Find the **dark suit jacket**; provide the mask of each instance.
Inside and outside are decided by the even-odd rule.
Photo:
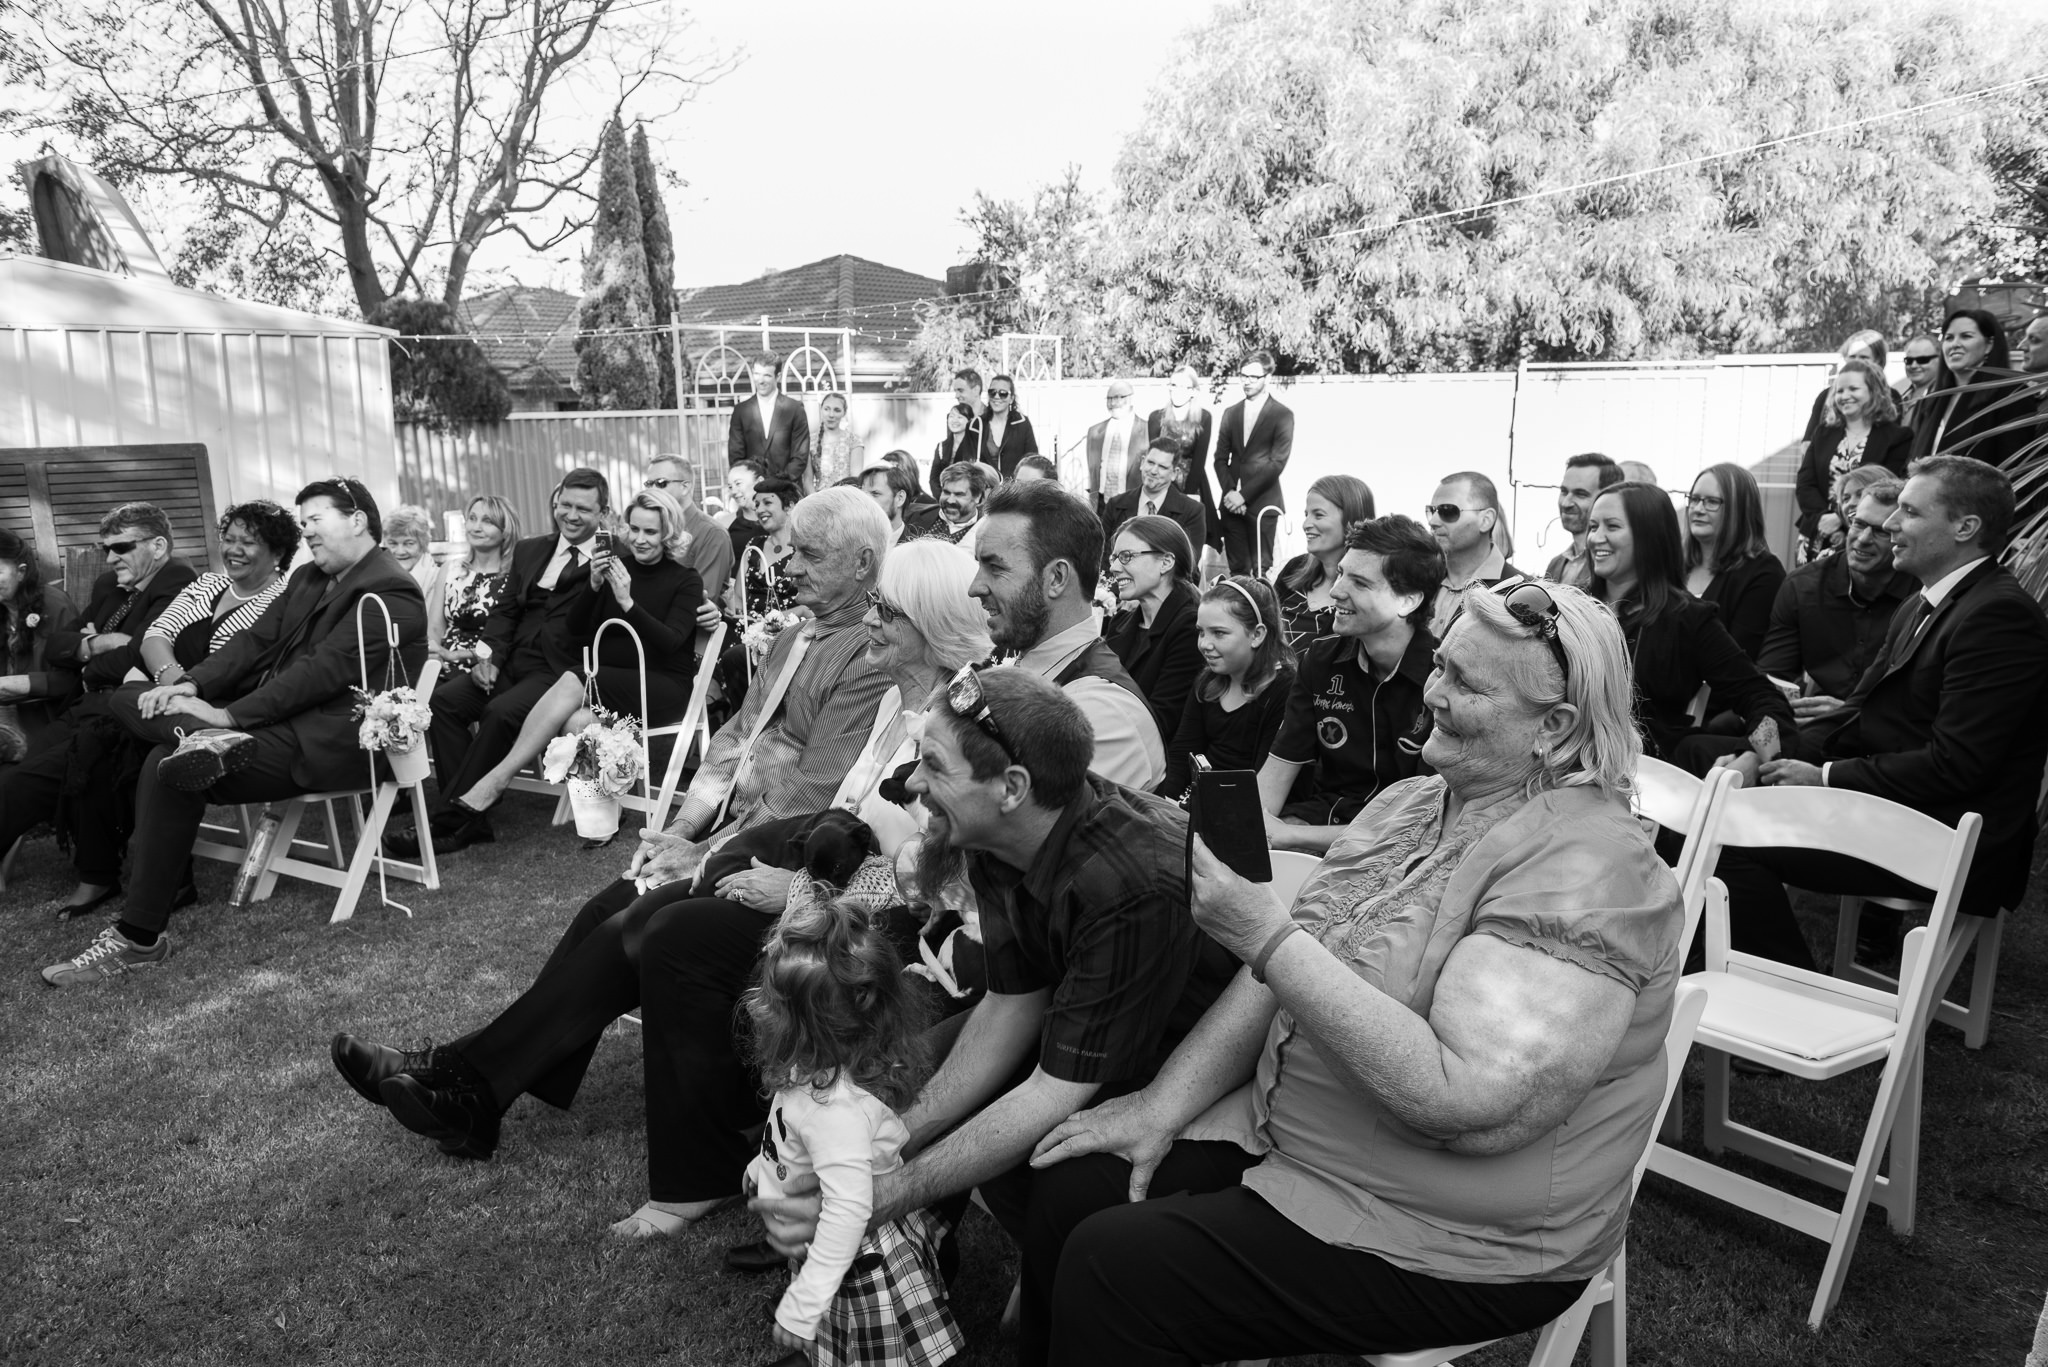
[[[1989,559],[1972,570],[1929,616],[1909,649],[1904,637],[1920,595],[1910,596],[1893,621],[1884,650],[1857,686],[1846,723],[1824,742],[1829,786],[1877,794],[1953,824],[1966,811],[1977,811],[1985,823],[1961,906],[1973,915],[2016,905],[2026,886],[2034,841],[2036,802],[2048,753],[2048,617],[2009,572]]]
[[[759,396],[750,396],[733,409],[728,434],[728,465],[743,459],[757,462],[766,478],[783,479],[800,485],[811,460],[811,438],[808,419],[802,403],[778,392],[767,422],[763,423]]]
[[[981,421],[979,447],[986,453],[983,458],[995,467],[1006,480],[1014,475],[1018,462],[1025,456],[1039,453],[1035,431],[1026,415],[1013,411],[1004,429],[1000,443],[991,449],[986,416]]]
[[[297,746],[291,776],[306,792],[361,787],[369,776],[365,753],[359,748],[352,690],[361,683],[355,613],[358,602],[373,592],[381,597],[397,632],[404,677],[416,683],[428,657],[425,601],[417,582],[380,547],[332,580],[310,562],[293,574],[285,590],[259,619],[185,674],[203,699],[228,709],[236,725],[244,729],[289,727]],[[362,635],[372,689],[384,687],[388,650],[382,615],[373,604],[365,608]]]
[[[1191,546],[1198,555],[1204,543],[1206,528],[1203,510],[1196,500],[1170,485],[1160,500],[1158,515],[1171,518],[1188,534]],[[1145,496],[1141,489],[1121,493],[1109,500],[1101,519],[1105,528],[1104,547],[1105,567],[1118,530],[1126,522],[1138,515]]]
[[[1741,733],[1747,735],[1766,717],[1777,718],[1781,739],[1789,751],[1799,734],[1790,704],[1743,652],[1723,626],[1713,605],[1686,595],[1668,604],[1663,614],[1650,626],[1628,629],[1634,663],[1639,725],[1650,753],[1669,760],[1676,743],[1697,730],[1687,712],[1703,682],[1742,719]]]
[[[1842,426],[1821,426],[1813,437],[1797,473],[1795,492],[1799,509],[1798,532],[1807,537],[1817,536],[1820,517],[1834,509],[1832,479],[1828,471],[1847,429]],[[1914,435],[1911,429],[1895,422],[1874,423],[1864,446],[1862,463],[1881,465],[1903,480]]]
[[[82,690],[97,691],[118,688],[130,668],[141,662],[133,643],[184,588],[198,577],[189,562],[174,556],[161,567],[115,630],[131,636],[131,645],[99,655],[81,665],[80,650],[86,625],[101,626],[112,618],[124,596],[111,569],[96,577],[90,599],[82,615],[51,637],[45,661],[55,669],[74,673],[78,684],[64,700]]]
[[[1196,593],[1187,584],[1175,584],[1148,629],[1142,623],[1142,613],[1134,605],[1105,626],[1105,639],[1150,707],[1163,736],[1177,730],[1189,694],[1203,665],[1197,646],[1196,618],[1198,602]]]
[[[1279,481],[1290,457],[1294,432],[1294,414],[1270,389],[1253,431],[1245,433],[1243,401],[1226,408],[1217,429],[1217,445],[1214,466],[1217,476],[1218,502],[1233,489],[1241,493],[1246,505],[1245,515],[1254,519],[1263,507],[1285,508]]]
[[[1744,654],[1754,661],[1760,657],[1764,640],[1769,630],[1771,608],[1788,572],[1774,554],[1767,552],[1725,572],[1716,574],[1699,596],[1701,600],[1716,606],[1722,624]]]
[[[1139,467],[1148,446],[1145,421],[1134,414],[1130,415],[1124,460],[1124,478],[1121,490],[1104,490],[1102,486],[1102,460],[1110,421],[1107,417],[1089,428],[1086,435],[1087,488],[1093,493],[1095,510],[1100,514],[1108,498],[1117,493],[1140,488]]]
[[[666,558],[646,566],[627,556],[623,557],[631,580],[632,609],[621,611],[608,579],[589,592],[573,594],[567,622],[570,638],[579,650],[588,646],[601,622],[621,617],[639,633],[647,655],[648,672],[666,674],[689,683],[694,668],[695,616],[705,596],[701,578],[693,567]],[[637,663],[631,640],[615,631],[606,635],[598,664],[632,670]]]
[[[1960,454],[2000,466],[2037,434],[2031,424],[2006,433],[1995,430],[2008,424],[2033,417],[2033,402],[2015,395],[2012,386],[1996,386],[1957,394],[1942,389],[1929,394],[1916,409],[1910,460],[1918,460],[1932,454]],[[1983,367],[1973,376],[1973,384],[2005,379],[2017,383],[2027,378],[2019,373]],[[1951,382],[1945,364],[1938,385]]]
[[[1214,417],[1209,410],[1198,405],[1194,410],[1196,416],[1195,435],[1185,454],[1184,490],[1199,502],[1210,545],[1221,551],[1222,541],[1220,526],[1208,476],[1210,453],[1214,435]],[[1170,411],[1163,407],[1152,412],[1147,419],[1148,448],[1159,437]]]
[[[958,449],[948,452],[952,438],[950,433],[935,445],[931,467],[929,489],[935,496],[938,492],[941,473],[947,466],[957,463],[974,463],[982,461],[981,432],[978,422],[962,432]]]
[[[500,686],[515,681],[538,666],[556,674],[580,667],[580,649],[575,645],[569,619],[579,595],[591,592],[588,560],[562,573],[553,591],[542,596],[537,586],[555,550],[559,534],[552,533],[523,539],[513,549],[505,590],[486,619],[481,636],[491,647],[493,661],[498,665]],[[593,542],[585,542],[586,555]]]

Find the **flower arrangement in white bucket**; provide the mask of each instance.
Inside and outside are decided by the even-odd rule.
[[[757,668],[764,661],[775,641],[783,631],[803,620],[802,616],[792,609],[768,609],[746,625],[742,633],[742,640],[748,652],[752,668]]]
[[[359,721],[359,744],[365,751],[385,753],[394,775],[402,786],[424,781],[428,771],[428,755],[425,740],[433,718],[429,702],[408,684],[373,692],[359,687],[351,689],[357,701],[352,715]]]
[[[567,784],[578,834],[588,839],[607,839],[618,831],[621,798],[645,777],[645,759],[639,719],[600,708],[591,708],[596,719],[577,732],[560,736],[549,742],[542,756],[543,777],[550,782]]]

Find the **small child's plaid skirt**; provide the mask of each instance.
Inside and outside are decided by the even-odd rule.
[[[936,1367],[954,1357],[964,1347],[965,1339],[949,1307],[937,1254],[948,1225],[929,1210],[916,1210],[869,1233],[817,1329],[815,1367]]]

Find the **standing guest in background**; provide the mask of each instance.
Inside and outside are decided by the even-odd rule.
[[[1043,480],[1057,482],[1058,477],[1057,468],[1051,459],[1042,455],[1032,455],[1020,459],[1012,478],[1019,481]]]
[[[50,656],[54,635],[73,626],[78,612],[61,588],[44,586],[33,546],[12,530],[0,528],[0,644],[4,644],[4,674],[0,674],[0,763],[11,764],[23,760],[80,689],[75,671],[52,672]],[[0,847],[0,859],[13,847],[12,839]]]
[[[1489,477],[1476,472],[1463,472],[1449,476],[1437,487],[1426,510],[1428,527],[1445,555],[1446,577],[1436,596],[1429,624],[1430,634],[1440,641],[1451,619],[1472,589],[1490,587],[1508,578],[1520,578],[1523,574],[1509,563],[1502,546],[1507,534],[1496,487]]]
[[[1201,662],[1196,631],[1195,545],[1172,519],[1143,515],[1126,523],[1115,535],[1109,560],[1109,577],[1118,599],[1128,607],[1104,628],[1104,636],[1150,706],[1162,739],[1175,733]]]
[[[2011,401],[2015,383],[2006,335],[1996,315],[1981,309],[1959,309],[1945,317],[1941,340],[1941,361],[1922,412],[1916,415],[1911,462],[1939,454],[1959,454],[2000,466],[2034,435],[2026,428],[2004,433],[1995,430],[2030,414],[2031,406]]]
[[[1904,381],[1896,392],[1899,422],[1910,429],[1917,429],[1924,401],[1931,391],[1937,377],[1940,358],[1939,345],[1935,338],[1923,334],[1913,338],[1904,348],[1902,357],[1905,373]]]
[[[1240,575],[1216,582],[1202,593],[1197,612],[1197,649],[1206,667],[1196,680],[1168,749],[1167,774],[1157,791],[1162,796],[1179,800],[1192,784],[1192,755],[1203,755],[1215,770],[1259,770],[1267,758],[1283,718],[1295,667],[1285,647],[1277,597],[1265,580]]]
[[[1838,350],[1839,360],[1837,373],[1850,364],[1860,363],[1873,367],[1881,377],[1885,369],[1888,352],[1885,336],[1878,331],[1866,329],[1854,333],[1845,339]],[[1832,381],[1815,396],[1802,439],[1810,443],[1815,440],[1826,421],[1826,414],[1833,395]]]
[[[392,510],[385,522],[385,548],[414,579],[430,602],[439,592],[440,569],[430,551],[435,532],[433,518],[425,508],[418,505],[402,504]]]
[[[969,464],[981,461],[981,433],[973,407],[965,403],[956,403],[945,412],[946,434],[935,447],[931,467],[931,488],[936,495],[944,471],[956,464]]]
[[[839,393],[826,393],[819,402],[819,428],[813,444],[814,456],[807,474],[807,485],[801,490],[805,494],[855,476],[865,466],[864,441],[847,426],[848,398]]]
[[[707,600],[699,621],[700,628],[707,630],[716,625],[716,603],[732,574],[735,555],[730,535],[702,511],[694,500],[697,483],[692,466],[682,455],[663,452],[651,462],[642,481],[645,488],[666,491],[684,511],[684,529],[688,534],[686,561],[697,572]]]
[[[1760,653],[1773,602],[1787,575],[1783,565],[1767,546],[1760,490],[1750,472],[1733,463],[1720,463],[1699,473],[1687,498],[1688,513],[1685,531],[1686,590],[1702,601],[1716,606],[1722,623],[1745,656],[1754,661]]]
[[[1271,846],[1322,855],[1373,797],[1390,784],[1421,772],[1418,756],[1431,724],[1422,695],[1430,679],[1435,642],[1426,628],[1445,571],[1441,549],[1423,526],[1403,515],[1364,520],[1350,531],[1332,591],[1335,635],[1316,640],[1300,658],[1281,729],[1260,772],[1259,787]]]
[[[1214,416],[1200,401],[1201,375],[1192,365],[1182,363],[1169,374],[1167,403],[1147,416],[1148,444],[1167,438],[1178,443],[1177,457],[1180,463],[1176,484],[1196,499],[1202,511],[1205,540],[1197,539],[1197,551],[1204,563],[1199,576],[1208,576],[1210,559],[1222,566],[1222,530],[1208,475],[1213,443]]]
[[[445,566],[436,591],[427,597],[429,653],[442,661],[444,678],[467,672],[477,660],[475,647],[481,642],[484,624],[505,590],[512,549],[520,539],[521,521],[508,500],[496,495],[479,495],[470,501],[465,511],[465,556]]]
[[[985,398],[983,378],[978,371],[972,368],[965,368],[954,372],[951,386],[954,402],[968,408],[971,427],[976,434],[978,443],[982,427],[982,422],[988,408]]]
[[[1587,540],[1594,569],[1593,594],[1613,609],[1623,629],[1635,671],[1638,725],[1646,752],[1702,774],[1722,754],[1748,749],[1770,759],[1792,735],[1793,712],[1783,694],[1769,682],[1722,625],[1716,609],[1687,593],[1684,543],[1670,499],[1661,488],[1627,481],[1602,492],[1594,506]],[[1689,712],[1703,682],[1740,715],[1741,738],[1705,734]]]
[[[988,409],[983,422],[982,459],[993,466],[1004,479],[1014,476],[1019,460],[1038,453],[1037,437],[1028,417],[1019,411],[1020,401],[1014,381],[1009,375],[993,376],[988,389]]]
[[[988,495],[998,485],[993,470],[983,463],[975,462],[948,467],[941,476],[939,484],[941,522],[932,533],[943,536],[952,543],[963,545],[972,553]]]
[[[1373,493],[1363,481],[1348,475],[1328,475],[1315,480],[1305,495],[1302,527],[1306,545],[1304,553],[1285,563],[1277,577],[1279,599],[1284,625],[1284,647],[1297,660],[1314,640],[1334,633],[1332,589],[1340,576],[1339,566],[1347,551],[1347,538],[1355,527],[1376,517]]]
[[[714,523],[730,532],[736,524],[752,522],[751,514],[753,489],[762,477],[760,467],[751,461],[742,461],[729,467],[724,487],[726,506],[711,518]],[[739,534],[735,534],[735,556],[739,547]]]
[[[800,402],[779,392],[782,359],[774,354],[761,353],[749,367],[754,393],[734,408],[728,429],[728,468],[744,459],[757,463],[764,477],[784,479],[800,485],[811,469],[811,439],[808,416]]]
[[[1661,487],[1654,470],[1645,463],[1638,461],[1623,461],[1618,464],[1626,480],[1642,483],[1654,487]]]
[[[1861,467],[1878,471],[1858,497],[1852,497],[1845,550],[1794,570],[1777,594],[1759,666],[1781,688],[1793,684],[1792,709],[1803,726],[1840,711],[1871,664],[1879,657],[1896,611],[1919,587],[1911,575],[1892,564],[1892,536],[1886,525],[1896,505],[1902,484],[1877,467]]]
[[[1544,578],[1550,581],[1584,589],[1591,583],[1591,569],[1586,550],[1586,534],[1589,513],[1595,499],[1601,491],[1621,482],[1624,477],[1620,467],[1603,454],[1588,451],[1568,457],[1559,488],[1559,524],[1573,538],[1567,550],[1554,557],[1546,568]]]
[[[1139,488],[1138,463],[1148,444],[1144,420],[1137,417],[1132,408],[1133,389],[1128,381],[1119,378],[1110,380],[1105,397],[1108,416],[1088,429],[1083,446],[1072,450],[1061,478],[1070,490],[1087,497],[1098,516],[1103,514],[1107,501],[1119,493]]]
[[[1847,361],[1834,377],[1822,425],[1810,439],[1799,467],[1795,488],[1799,512],[1797,523],[1805,559],[1810,560],[1840,542],[1841,524],[1831,495],[1841,477],[1859,466],[1878,466],[1903,479],[1913,438],[1911,429],[1898,422],[1895,398],[1881,371],[1864,361]]]
[[[171,685],[117,691],[112,708],[129,731],[154,745],[138,779],[131,882],[122,916],[78,956],[43,969],[44,981],[58,987],[94,985],[167,962],[173,947],[163,927],[189,891],[191,852],[208,805],[270,802],[307,793],[360,788],[370,771],[352,713],[365,662],[372,680],[385,678],[390,648],[383,630],[367,631],[360,657],[353,615],[363,596],[376,593],[390,612],[405,677],[417,678],[426,661],[425,604],[417,585],[381,547],[382,527],[375,501],[359,480],[340,476],[306,486],[296,500],[309,561],[293,574],[284,594],[248,628]]]
[[[1170,437],[1157,440],[1145,454],[1139,466],[1140,489],[1120,493],[1108,501],[1103,519],[1112,540],[1120,526],[1137,516],[1164,516],[1179,524],[1198,554],[1205,543],[1205,526],[1201,505],[1174,485],[1180,462],[1178,443]]]
[[[1295,415],[1266,389],[1275,361],[1270,351],[1253,352],[1238,368],[1245,398],[1226,409],[1218,426],[1215,465],[1224,546],[1232,574],[1265,574],[1271,566],[1271,546],[1260,529],[1260,515],[1266,508],[1285,510],[1280,481],[1291,454]]]

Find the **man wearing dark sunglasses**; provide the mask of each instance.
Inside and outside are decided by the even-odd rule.
[[[122,918],[77,956],[42,971],[50,986],[90,986],[166,962],[173,948],[164,928],[173,910],[193,896],[189,860],[208,804],[266,803],[311,792],[362,789],[372,777],[370,758],[358,745],[354,692],[366,662],[371,680],[384,680],[388,666],[383,614],[368,607],[360,656],[354,615],[359,601],[373,592],[382,599],[397,635],[402,666],[391,674],[416,681],[427,657],[425,600],[416,580],[382,547],[383,530],[377,504],[359,480],[340,476],[307,485],[296,499],[308,560],[293,574],[283,593],[258,620],[170,685],[119,689],[112,711],[129,731],[153,745],[138,776],[130,881]]]
[[[173,536],[168,516],[154,504],[134,501],[111,509],[100,521],[99,544],[108,566],[96,579],[83,615],[76,627],[53,633],[46,661],[61,670],[75,671],[86,692],[116,689],[135,662],[130,647],[185,586],[197,577],[191,565],[173,555]]]
[[[1449,623],[1471,589],[1488,587],[1523,574],[1508,562],[1501,545],[1505,540],[1504,516],[1493,480],[1478,472],[1462,472],[1446,477],[1435,490],[1426,509],[1430,531],[1445,555],[1446,577],[1438,592],[1429,625],[1431,635],[1441,640]]]

